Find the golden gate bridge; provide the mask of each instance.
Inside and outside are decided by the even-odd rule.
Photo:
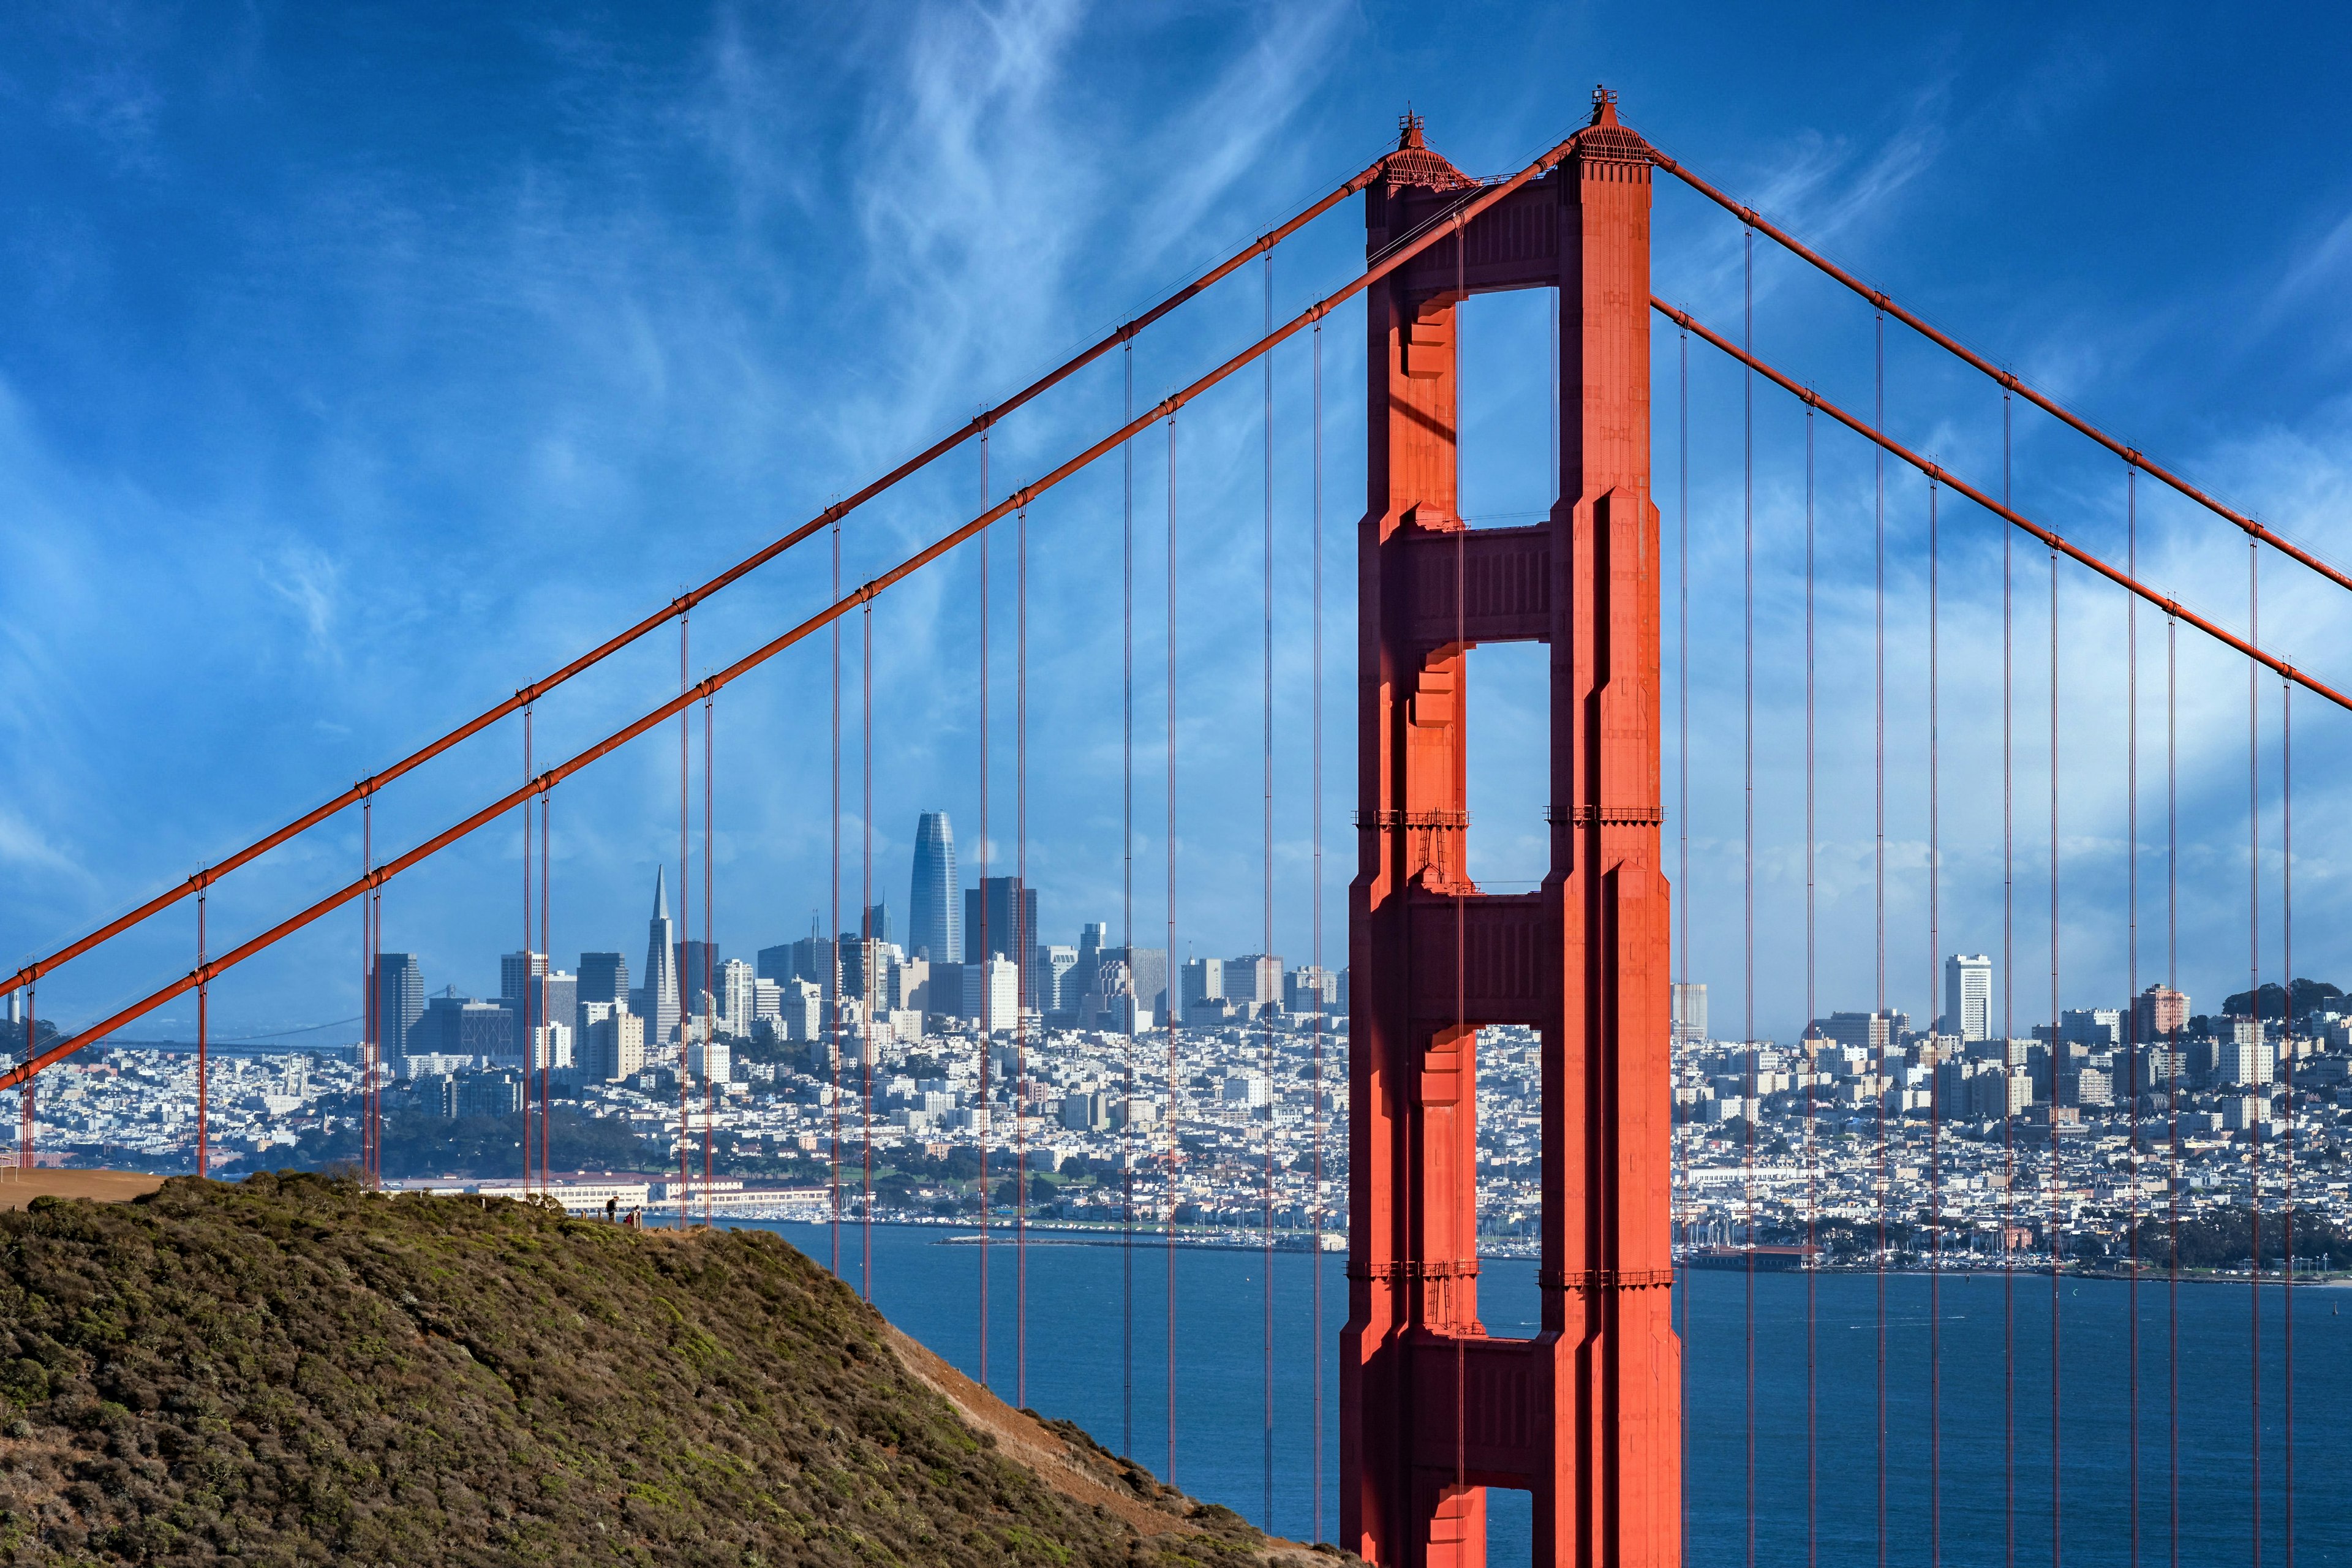
[[[1792,398],[1805,416],[1808,1016],[1812,966],[1811,475],[1821,419],[1868,444],[1875,472],[1877,1007],[1886,1009],[1885,478],[1890,464],[1927,483],[1929,921],[1933,930],[1937,843],[1937,506],[1953,496],[2005,527],[2003,689],[2004,943],[2019,805],[2011,774],[2017,540],[2042,551],[2053,605],[2049,745],[2060,749],[2055,599],[2062,569],[2117,589],[2130,610],[2132,965],[2137,988],[2138,918],[2138,615],[2162,617],[2168,703],[2179,637],[2242,659],[2248,682],[2249,938],[2252,994],[2261,996],[2263,789],[2257,714],[2274,679],[2282,724],[2275,784],[2292,943],[2291,713],[2296,693],[2339,709],[2352,698],[2273,651],[2260,633],[2260,563],[2265,552],[2341,589],[2352,577],[2097,426],[1807,247],[1643,138],[1595,92],[1589,121],[1513,173],[1474,179],[1441,156],[1407,115],[1395,147],[1279,225],[1021,390],[693,590],[299,817],[61,947],[5,983],[26,1009],[25,1057],[0,1078],[20,1094],[19,1161],[33,1160],[41,1073],[181,996],[194,994],[201,1059],[220,975],[328,917],[357,906],[371,1027],[383,890],[460,839],[520,819],[523,831],[523,928],[547,948],[551,803],[583,771],[677,724],[682,912],[694,867],[694,720],[699,710],[701,883],[706,933],[712,926],[713,724],[717,700],[751,671],[822,634],[831,644],[835,888],[841,883],[842,637],[853,625],[870,656],[872,606],[895,586],[1011,522],[1016,581],[1016,856],[1026,877],[1028,512],[1065,481],[1113,456],[1126,460],[1126,844],[1134,844],[1134,443],[1164,439],[1171,552],[1167,763],[1170,954],[1181,880],[1172,812],[1183,760],[1177,754],[1174,542],[1181,515],[1181,416],[1195,401],[1256,365],[1265,376],[1265,743],[1266,950],[1272,951],[1275,658],[1274,356],[1305,341],[1314,366],[1316,864],[1320,914],[1322,368],[1326,326],[1359,297],[1366,331],[1367,505],[1357,531],[1358,861],[1349,897],[1347,1324],[1339,1347],[1338,1542],[1381,1564],[1468,1565],[1482,1561],[1490,1488],[1530,1493],[1540,1563],[1662,1564],[1728,1559],[1738,1548],[1686,1539],[1671,984],[1688,977],[1688,903],[1675,907],[1664,865],[1664,521],[1654,487],[1654,316],[1681,344],[1679,525],[1687,558],[1690,342],[1738,368],[1743,407],[1746,866],[1744,1040],[1755,1041],[1755,402]],[[1751,290],[1739,325],[1704,319],[1657,297],[1651,284],[1651,210],[1661,180],[1679,183],[1739,226],[1752,286],[1759,237],[1843,288],[1872,313],[1878,391],[1867,412],[1841,405],[1759,353]],[[2033,516],[2011,493],[2008,412],[2017,399],[2118,460],[2133,507],[2144,479],[2240,532],[2250,549],[2242,631]],[[1476,525],[1459,506],[1460,313],[1473,295],[1549,289],[1555,301],[1555,497],[1542,521]],[[1549,856],[1534,890],[1483,891],[1470,876],[1467,655],[1479,646],[1527,641],[1545,648],[1549,686]],[[1540,1327],[1533,1337],[1491,1335],[1479,1321],[1477,1059],[1482,1028],[1518,1025],[1541,1040]],[[2002,474],[1949,469],[1888,432],[1885,408],[1885,323],[1891,321],[2000,390]],[[193,900],[196,962],[185,973],[41,1047],[38,986],[58,970]],[[572,755],[541,766],[530,752],[536,704],[593,667],[676,624],[680,661],[677,693]],[[271,852],[352,813],[362,819],[357,875],[309,905],[215,952],[205,912],[212,888]],[[526,781],[419,842],[378,855],[377,796],[464,741],[520,720]],[[787,552],[825,540],[833,551],[833,597],[814,613],[698,680],[688,655],[695,611]],[[1132,405],[1134,342],[1164,319],[1257,261],[1266,269],[1261,334],[1174,393],[1139,412]],[[2067,1547],[2060,1440],[2129,1446],[2131,1561],[2166,1544],[2141,1542],[2142,1486],[2167,1489],[2179,1556],[2177,1342],[2172,1451],[2143,1455],[2137,1305],[2128,1432],[2065,1426],[2057,1373],[2063,1216],[2042,1215],[2051,1326],[2049,1556]],[[999,422],[1108,355],[1127,358],[1121,417],[1092,444],[998,494],[987,451]],[[864,506],[953,454],[977,448],[979,510],[863,583],[840,578],[842,532]],[[1272,261],[1283,244],[1360,196],[1366,238],[1361,272],[1286,321],[1276,321]],[[1172,1476],[1180,1326],[1171,1227],[1154,1184],[1181,1158],[1171,1124],[1125,1188],[1129,1247],[1158,1219],[1168,1257],[1168,1468]],[[709,1188],[710,1086],[686,1065],[709,1016],[688,1016],[677,1038],[680,1183]],[[2292,1055],[2284,1125],[2252,1142],[2257,1363],[2264,1181],[2293,1224],[2295,1095]],[[1925,1213],[1931,1282],[1939,1278],[1941,1098],[1927,1106],[1927,1173],[1899,1195],[1888,1164],[1878,1225]],[[1747,1232],[1725,1251],[1748,1274],[1748,1510],[1756,1534],[1754,1272],[1781,1257],[1757,1244],[1755,1149],[1749,1142]],[[840,1125],[844,1051],[835,1051],[834,1264],[844,1218],[870,1226],[871,1138],[858,1170]],[[1321,1532],[1323,1360],[1316,1313],[1318,1436],[1311,1457],[1278,1456],[1274,1440],[1273,1309],[1269,1274],[1265,1455],[1269,1510],[1277,1464],[1311,1464]],[[2251,1561],[2260,1562],[2264,1445],[2259,1367],[2249,1373]],[[548,1183],[549,1063],[526,1104],[525,1180]],[[364,1166],[380,1179],[381,1041],[362,1042]],[[2141,1126],[2135,1104],[2134,1178],[2179,1149],[2178,1120]],[[1879,1561],[1887,1561],[1884,1292],[1877,1346]],[[2286,1316],[2286,1560],[2294,1524],[2293,1313]],[[1025,1196],[1015,1198],[1011,1243],[1022,1282],[1014,1345],[1025,1384]],[[1929,1538],[1896,1554],[1941,1562],[1944,1552],[1939,1426]],[[868,807],[876,759],[870,657],[857,698]],[[1688,882],[1686,679],[1676,882]],[[2004,1143],[2017,1163],[2059,1158],[2056,1131]],[[2007,1439],[2011,1552],[2017,1519],[2014,1353]],[[2053,1027],[2058,1016],[2058,856],[2051,868]],[[977,1254],[985,1376],[989,1205]],[[1273,1247],[1274,1144],[1263,1176],[1266,1247]],[[984,673],[982,703],[983,858],[988,842]],[[1180,1019],[1164,1034],[1172,1110]],[[208,1162],[200,1064],[195,1165]],[[2062,806],[2057,767],[2047,803],[2054,847]],[[1127,1092],[1156,1064],[1131,1052]]]

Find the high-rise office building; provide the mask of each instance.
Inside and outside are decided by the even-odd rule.
[[[1338,977],[1332,971],[1312,965],[1302,965],[1286,977],[1285,1011],[1299,1015],[1329,1013],[1335,1009],[1338,998]]]
[[[1077,963],[1077,949],[1065,944],[1045,944],[1039,949],[1037,958],[1040,979],[1039,1009],[1050,1014],[1062,1015],[1074,1010],[1078,994],[1072,977]]]
[[[1015,963],[1019,972],[1019,1006],[1036,1009],[1041,988],[1036,970],[1036,893],[1017,877],[984,878],[977,888],[964,889],[962,931],[969,962],[999,955]]]
[[[1066,1009],[1078,1006],[1078,1000],[1094,993],[1097,972],[1108,943],[1108,927],[1107,922],[1087,922],[1082,925],[1074,969],[1065,981]]]
[[[755,1021],[755,977],[752,965],[740,960],[730,960],[722,964],[716,980],[719,1006],[719,1026],[721,1032],[748,1037]]]
[[[865,928],[862,934],[865,938],[879,942],[887,945],[893,942],[892,922],[887,902],[877,902],[866,907]]]
[[[1255,1014],[1255,1010],[1282,1002],[1282,960],[1276,955],[1251,954],[1225,961],[1223,975],[1225,999],[1241,1005]]]
[[[374,1005],[376,1013],[373,1035],[383,1059],[395,1064],[410,1053],[409,1036],[425,1006],[419,963],[415,953],[383,952],[377,955]]]
[[[1707,1039],[1709,1027],[1707,988],[1706,983],[1674,983],[1671,987],[1672,1038],[1680,1043],[1700,1043]]]
[[[697,940],[677,942],[677,970],[682,994],[698,994],[706,991],[716,993],[724,959],[717,943]]]
[[[947,812],[934,811],[920,814],[914,854],[909,912],[908,950],[914,956],[929,958],[934,964],[960,963],[965,958],[959,880],[951,826]]]
[[[1992,963],[1989,955],[1953,954],[1948,957],[1945,967],[1945,1019],[1940,1032],[1958,1036],[1965,1043],[1990,1039],[1990,1002]]]
[[[647,973],[632,1010],[646,1019],[648,1052],[654,1051],[676,1039],[681,1015],[681,994],[674,929],[667,904],[664,869],[657,868],[655,906],[649,923]]]
[[[1148,948],[1105,948],[1100,955],[1103,963],[1117,962],[1127,965],[1133,995],[1140,1009],[1164,1020],[1169,1009],[1169,968],[1166,950]]]
[[[617,952],[582,952],[578,971],[578,1000],[583,1004],[593,1002],[625,1004],[628,996],[628,968],[624,954]]]
[[[1224,979],[1224,961],[1217,958],[1189,959],[1181,967],[1181,997],[1183,1011],[1187,1016],[1194,1005],[1206,1002],[1221,1002],[1225,998]]]

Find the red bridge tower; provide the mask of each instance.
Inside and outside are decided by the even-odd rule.
[[[1360,869],[1351,888],[1349,1319],[1342,1347],[1341,1543],[1389,1568],[1475,1568],[1485,1560],[1485,1487],[1532,1492],[1536,1564],[1680,1563],[1679,1342],[1671,1326],[1668,888],[1660,863],[1659,535],[1650,481],[1649,277],[1651,168],[1644,144],[1599,91],[1592,121],[1563,161],[1381,282],[1369,297],[1369,500],[1360,543]],[[1545,524],[1470,530],[1457,511],[1456,310],[1466,292],[1558,288],[1561,427],[1558,498]],[[1550,868],[1538,893],[1482,895],[1465,875],[1465,663],[1474,645],[1541,640],[1550,647]],[[1542,1039],[1541,1331],[1531,1341],[1489,1338],[1476,1310],[1475,1030],[1499,1023],[1534,1026]],[[1475,190],[1408,122],[1383,179],[1367,190],[1368,253],[1450,216]]]

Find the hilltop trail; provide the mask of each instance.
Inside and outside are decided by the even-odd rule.
[[[1229,1510],[1198,1503],[1100,1448],[1073,1426],[1010,1408],[895,1328],[810,1259],[763,1230],[646,1231],[569,1217],[549,1204],[371,1193],[347,1181],[286,1173],[226,1184],[177,1178],[130,1201],[102,1204],[44,1194],[0,1216],[0,1563],[507,1564],[510,1563],[1104,1564],[1304,1564],[1339,1559],[1262,1536]]]

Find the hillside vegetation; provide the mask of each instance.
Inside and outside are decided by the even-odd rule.
[[[127,1205],[44,1197],[0,1218],[0,1563],[677,1563],[1240,1564],[1297,1550],[1263,1539],[1227,1510],[1194,1504],[1056,1424],[1007,1409],[910,1342],[780,1237],[761,1231],[646,1232],[567,1217],[548,1205],[373,1194],[343,1180],[283,1173],[231,1185],[177,1179]]]

